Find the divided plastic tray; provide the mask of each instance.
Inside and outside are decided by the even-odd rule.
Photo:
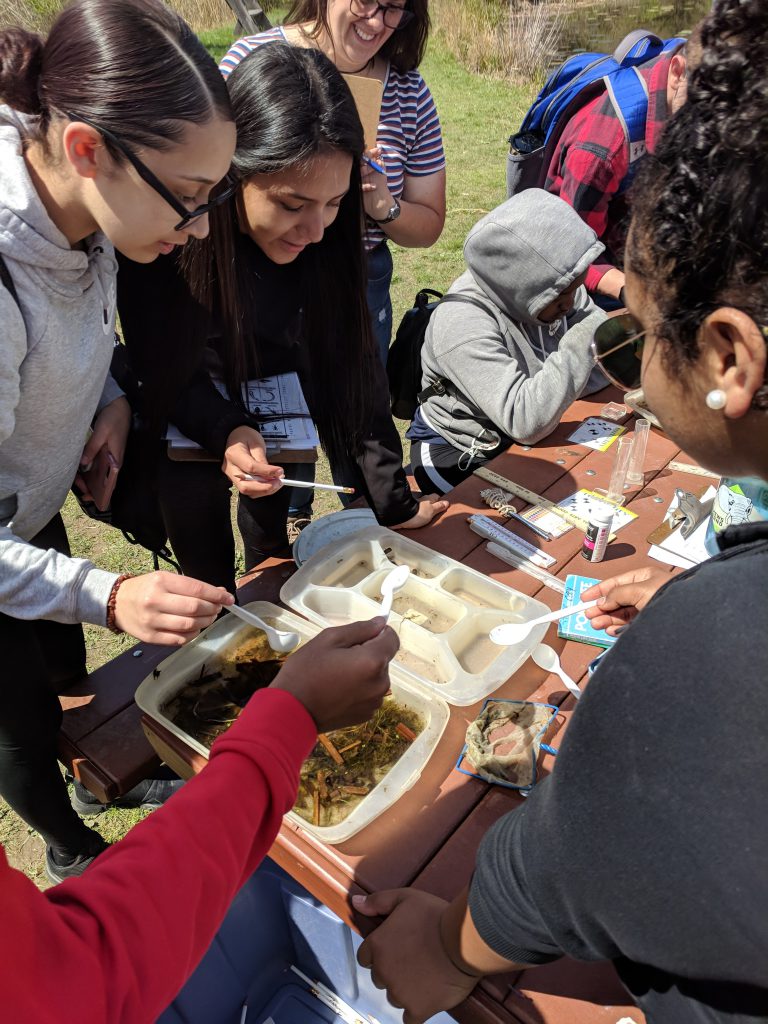
[[[438,743],[451,714],[445,700],[437,700],[393,664],[390,670],[391,689],[395,700],[417,712],[425,721],[424,729],[385,776],[342,822],[332,826],[314,826],[292,811],[285,817],[325,842],[335,844],[345,841],[372,821],[415,784]],[[141,710],[182,741],[190,749],[207,758],[209,750],[165,716],[164,709],[186,683],[200,673],[204,664],[209,672],[246,640],[254,628],[231,616],[225,616],[209,627],[194,640],[165,659],[137,688],[135,699]],[[321,627],[268,602],[254,602],[245,606],[274,627],[297,631],[304,642],[316,635]]]
[[[371,526],[314,554],[282,587],[280,600],[322,627],[373,617],[379,612],[381,581],[395,565],[408,564],[413,572],[408,582],[395,596],[390,623],[400,636],[400,648],[394,663],[408,677],[454,705],[465,706],[481,701],[512,676],[542,640],[548,625],[534,626],[523,642],[506,648],[495,645],[488,637],[491,628],[502,623],[526,621],[551,611],[547,606],[402,535],[379,526]]]

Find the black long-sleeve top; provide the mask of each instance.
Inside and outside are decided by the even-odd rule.
[[[566,954],[581,960],[613,960],[621,978],[652,1024],[768,1021],[768,699],[768,522],[727,529],[721,540],[722,553],[664,586],[600,663],[571,721],[551,776],[537,785],[525,805],[497,822],[481,844],[470,894],[472,919],[488,946],[512,961],[538,965]]]
[[[217,457],[223,456],[226,440],[233,428],[245,424],[258,426],[238,404],[223,397],[214,386],[209,372],[218,362],[217,342],[221,329],[193,299],[179,269],[176,254],[142,265],[121,257],[118,278],[118,306],[123,336],[132,370],[142,382],[166,373],[173,396],[167,416],[182,432]],[[282,267],[269,260],[254,243],[245,247],[253,274],[253,295],[258,307],[258,333],[255,343],[260,378],[295,371],[299,377],[311,415],[314,401],[309,371],[309,343],[301,328],[301,259]],[[361,451],[355,458],[369,504],[383,525],[398,525],[415,515],[419,505],[410,490],[402,464],[402,445],[389,410],[387,381],[383,366],[375,359],[375,401]],[[192,363],[185,363],[184,337],[198,337],[201,323],[210,323],[205,352],[188,356]],[[183,383],[180,387],[163,348],[171,344],[183,366]]]

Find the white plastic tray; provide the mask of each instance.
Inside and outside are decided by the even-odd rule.
[[[437,700],[409,679],[393,664],[389,673],[394,700],[416,711],[425,720],[425,727],[388,773],[354,809],[344,821],[332,826],[315,826],[291,811],[286,818],[329,844],[339,844],[354,835],[390,806],[417,781],[444,731],[450,712],[445,700]],[[163,709],[187,682],[205,667],[211,671],[242,643],[254,628],[231,616],[225,616],[209,627],[194,640],[165,659],[138,687],[135,698],[139,708],[207,760],[210,750],[165,716]],[[320,632],[320,627],[268,602],[253,602],[245,606],[271,625],[298,632],[304,642]]]
[[[511,677],[545,636],[547,623],[534,627],[522,643],[508,647],[496,646],[487,636],[492,627],[507,622],[523,622],[551,611],[547,606],[402,535],[377,525],[367,528],[310,557],[281,588],[281,600],[320,626],[335,625],[372,617],[379,613],[381,580],[397,564],[409,564],[413,574],[404,588],[396,593],[390,623],[400,636],[400,649],[394,661],[406,676],[453,704],[466,707],[483,699]]]

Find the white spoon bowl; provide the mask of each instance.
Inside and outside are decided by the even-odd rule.
[[[266,635],[271,649],[278,653],[288,653],[298,647],[300,638],[297,632],[278,630],[268,625],[261,619],[253,613],[242,608],[237,605],[225,606],[226,610],[242,620],[263,631]]]
[[[562,668],[558,654],[552,647],[546,644],[539,644],[532,652],[531,657],[535,664],[546,671],[558,676],[572,695],[578,700],[582,692],[578,685]]]
[[[407,581],[411,573],[410,567],[406,565],[400,565],[395,568],[386,575],[381,584],[382,606],[380,614],[388,619],[391,612],[395,592],[403,587]]]

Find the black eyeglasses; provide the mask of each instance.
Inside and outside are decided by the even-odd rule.
[[[393,30],[402,29],[413,19],[415,13],[399,6],[379,3],[375,0],[350,0],[350,11],[353,15],[366,19],[370,19],[376,16],[379,11],[383,11],[383,22],[385,26]]]
[[[230,173],[225,180],[226,184],[222,191],[207,203],[190,211],[125,144],[112,133],[79,114],[67,111],[67,117],[72,121],[85,123],[98,132],[128,160],[142,179],[167,202],[182,219],[174,226],[174,231],[180,231],[192,221],[206,214],[232,197],[239,187],[239,182],[234,179]]]
[[[596,362],[608,379],[622,389],[629,391],[639,387],[641,382],[641,362],[646,332],[637,319],[629,312],[605,320],[595,331],[592,340],[592,352]]]

